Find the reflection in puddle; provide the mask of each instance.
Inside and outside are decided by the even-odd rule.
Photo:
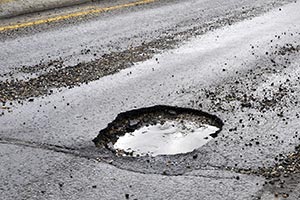
[[[119,153],[123,152],[132,153],[133,156],[143,156],[147,154],[151,156],[164,155],[170,155],[190,152],[202,146],[213,138],[209,135],[218,132],[219,128],[214,126],[208,125],[200,125],[197,123],[185,120],[179,122],[177,121],[167,121],[163,124],[160,124],[145,126],[130,133],[126,133],[125,135],[120,137],[114,145],[114,147]]]

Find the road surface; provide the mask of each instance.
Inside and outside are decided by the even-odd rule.
[[[211,1],[197,0],[141,1],[118,0],[93,3],[92,10],[86,7],[66,8],[51,13],[40,13],[2,21],[0,29],[0,100],[2,104],[0,115],[0,181],[0,199],[6,199],[229,199],[299,199],[300,183],[300,147],[299,119],[300,39],[300,3],[296,1],[249,0]],[[119,158],[105,148],[96,148],[92,141],[98,133],[121,112],[154,105],[171,105],[199,109],[216,115],[223,120],[224,126],[220,136],[212,140],[204,146],[190,153],[171,156],[161,156],[150,158]]]

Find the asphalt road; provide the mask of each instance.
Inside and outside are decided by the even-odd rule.
[[[18,18],[3,22],[1,27],[12,27],[0,33],[0,99],[3,105],[0,111],[0,199],[229,199],[300,199],[300,149],[295,148],[300,145],[299,121],[300,101],[300,56],[300,3],[293,1],[248,0],[212,1],[193,0],[179,1],[158,1],[133,6],[132,1],[97,2],[93,6],[111,8],[104,12],[84,14],[80,5],[76,10],[81,16],[58,18],[67,11],[59,10],[51,17],[57,19],[47,23],[46,14],[40,13],[36,16],[23,16],[27,20],[40,20],[39,25],[30,24]],[[225,124],[220,136],[191,153],[172,156],[160,156],[152,158],[119,158],[108,150],[95,147],[92,141],[101,129],[105,128],[120,112],[160,104],[186,107],[204,110],[221,118]],[[18,29],[13,24],[29,24]]]

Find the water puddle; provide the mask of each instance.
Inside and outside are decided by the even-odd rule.
[[[131,157],[146,156],[171,155],[187,153],[199,148],[214,138],[218,136],[218,133],[222,130],[223,122],[217,117],[202,111],[193,109],[159,105],[151,107],[138,109],[120,113],[115,120],[108,124],[108,125],[105,129],[101,130],[99,134],[93,141],[97,146],[102,148],[104,147],[112,151],[118,156],[133,156]]]
[[[142,127],[130,133],[126,133],[125,135],[120,137],[114,145],[114,147],[118,153],[125,155],[129,154],[133,156],[143,156],[148,155],[152,156],[163,155],[171,155],[190,152],[202,146],[214,138],[210,135],[220,130],[217,127],[209,125],[200,125],[194,122],[185,120],[180,122],[174,121],[166,121],[166,123],[147,126]]]

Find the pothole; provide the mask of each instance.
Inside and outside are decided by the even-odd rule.
[[[113,147],[118,153],[122,155],[143,156],[148,155],[152,156],[163,155],[171,155],[190,152],[202,146],[212,139],[211,135],[220,130],[219,128],[205,124],[205,125],[200,124],[186,120],[178,121],[176,119],[173,121],[168,120],[168,121],[159,123],[155,125],[147,125],[140,128],[132,132],[127,133],[123,136],[121,136],[113,146]]]
[[[105,129],[101,130],[98,136],[93,140],[97,147],[105,147],[112,151],[118,156],[130,156],[134,157],[166,155],[173,155],[191,152],[199,148],[217,136],[222,129],[223,123],[218,117],[201,111],[188,108],[183,108],[159,105],[130,111],[119,114],[115,120],[109,124]]]

